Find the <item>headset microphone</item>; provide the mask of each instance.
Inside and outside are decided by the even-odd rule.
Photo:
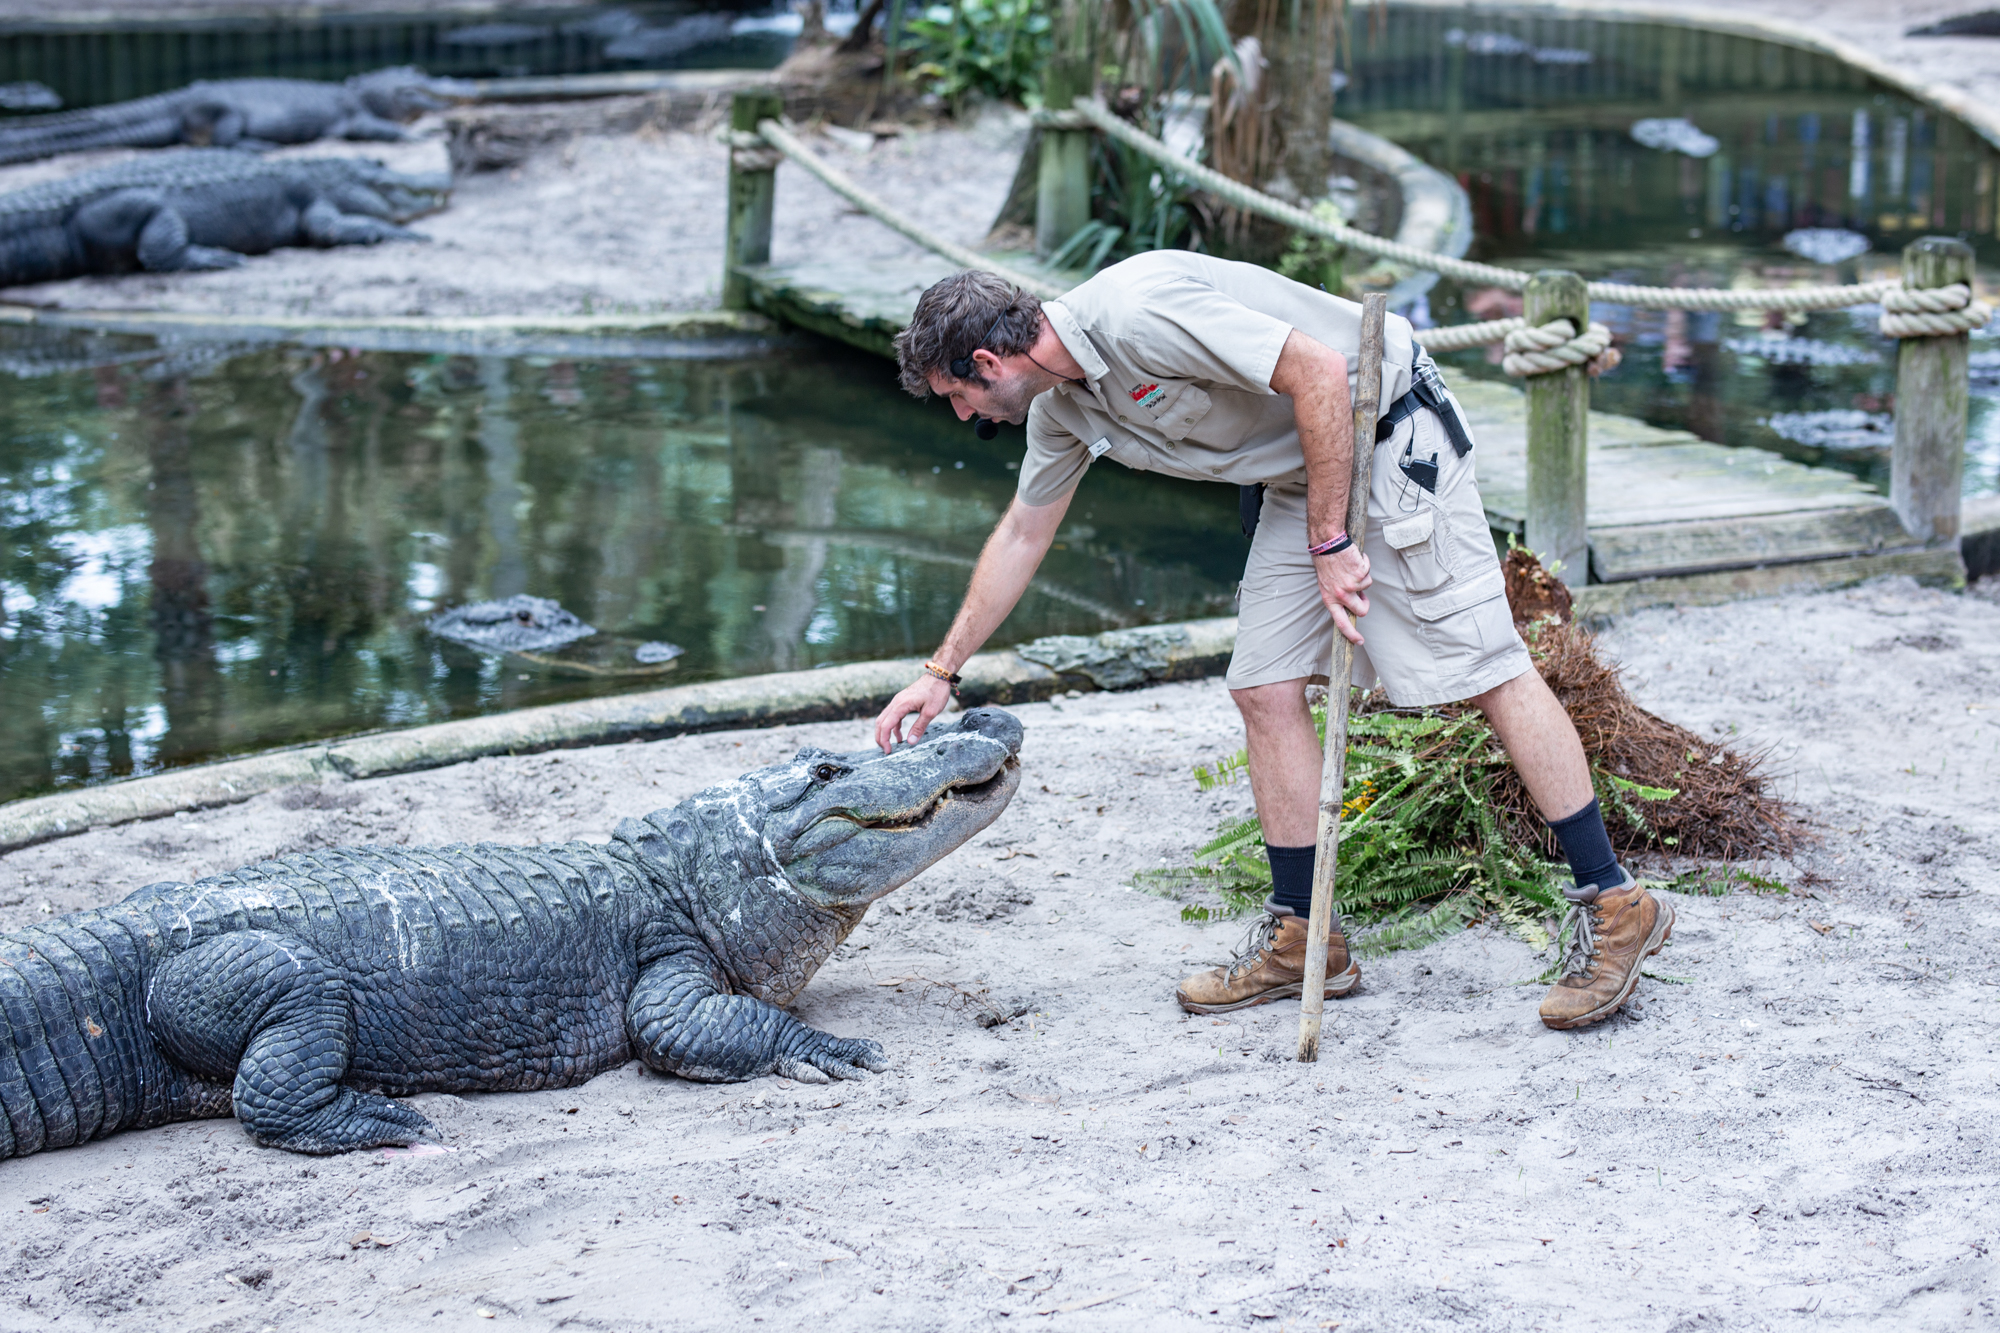
[[[973,420],[973,427],[978,438],[982,440],[991,440],[997,437],[998,431],[998,426],[996,422],[985,418],[976,416]]]

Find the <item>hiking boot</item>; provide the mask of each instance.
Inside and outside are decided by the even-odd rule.
[[[1302,995],[1309,919],[1284,909],[1266,906],[1231,964],[1182,980],[1176,998],[1184,1011],[1204,1014],[1221,1013]],[[1327,971],[1324,994],[1328,999],[1346,995],[1358,985],[1359,970],[1349,957],[1343,932],[1336,925],[1329,933]]]
[[[1659,952],[1670,934],[1675,918],[1674,908],[1653,898],[1625,872],[1622,883],[1612,887],[1576,886],[1565,892],[1573,904],[1563,926],[1574,930],[1564,964],[1564,977],[1552,987],[1539,1009],[1542,1020],[1550,1029],[1569,1029],[1593,1024],[1610,1016],[1627,1001],[1638,983],[1643,959]]]

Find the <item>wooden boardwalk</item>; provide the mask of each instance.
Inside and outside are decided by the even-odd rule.
[[[1723,446],[1627,417],[1591,412],[1586,496],[1591,584],[1577,589],[1580,607],[1590,615],[1608,615],[1649,605],[1709,603],[1796,589],[1836,587],[1887,574],[1907,574],[1929,583],[1958,584],[1965,570],[1957,550],[1925,548],[1907,533],[1886,498],[1843,471],[1805,466],[1763,449]],[[925,287],[957,269],[942,258],[925,257],[892,265],[829,260],[743,268],[754,308],[779,319],[885,356]],[[1526,396],[1515,386],[1458,376],[1450,378],[1475,433],[1477,474],[1495,540],[1522,531],[1526,508]],[[1026,255],[995,256],[1018,269],[1034,266]]]

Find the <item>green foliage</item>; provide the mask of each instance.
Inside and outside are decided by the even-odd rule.
[[[1276,269],[1283,276],[1337,295],[1343,292],[1345,247],[1313,234],[1301,232],[1293,236]],[[1317,220],[1335,224],[1345,223],[1346,219],[1331,201],[1322,201],[1314,205],[1312,213]]]
[[[954,106],[971,93],[1036,107],[1042,101],[1041,75],[1052,49],[1051,26],[1046,0],[958,0],[950,4],[932,5],[906,27],[903,42],[912,78]]]
[[[1427,710],[1351,715],[1335,899],[1357,953],[1374,954],[1422,946],[1486,917],[1539,949],[1551,945],[1548,922],[1566,912],[1566,869],[1503,834],[1493,787],[1510,761],[1483,716],[1472,710],[1453,717]],[[1183,867],[1141,873],[1139,886],[1176,896],[1191,888],[1212,892],[1221,904],[1184,906],[1183,920],[1209,920],[1253,911],[1269,893],[1271,880],[1255,816],[1231,821]],[[1667,799],[1673,794],[1598,772],[1598,790],[1638,809],[1637,802]],[[1203,790],[1229,784],[1246,770],[1242,752],[1194,772]],[[1324,711],[1314,710],[1324,737]]]

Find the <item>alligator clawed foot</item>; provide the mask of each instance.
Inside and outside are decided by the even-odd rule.
[[[826,1083],[836,1080],[861,1079],[871,1072],[879,1072],[888,1068],[890,1063],[880,1045],[872,1040],[835,1038],[815,1033],[815,1040],[796,1053],[781,1057],[777,1071],[781,1076],[807,1083]]]
[[[333,1104],[297,1119],[279,1113],[269,1116],[265,1124],[249,1124],[252,1135],[260,1145],[319,1155],[325,1155],[378,1146],[407,1146],[423,1138],[441,1139],[436,1127],[420,1113],[391,1099],[343,1088]]]

